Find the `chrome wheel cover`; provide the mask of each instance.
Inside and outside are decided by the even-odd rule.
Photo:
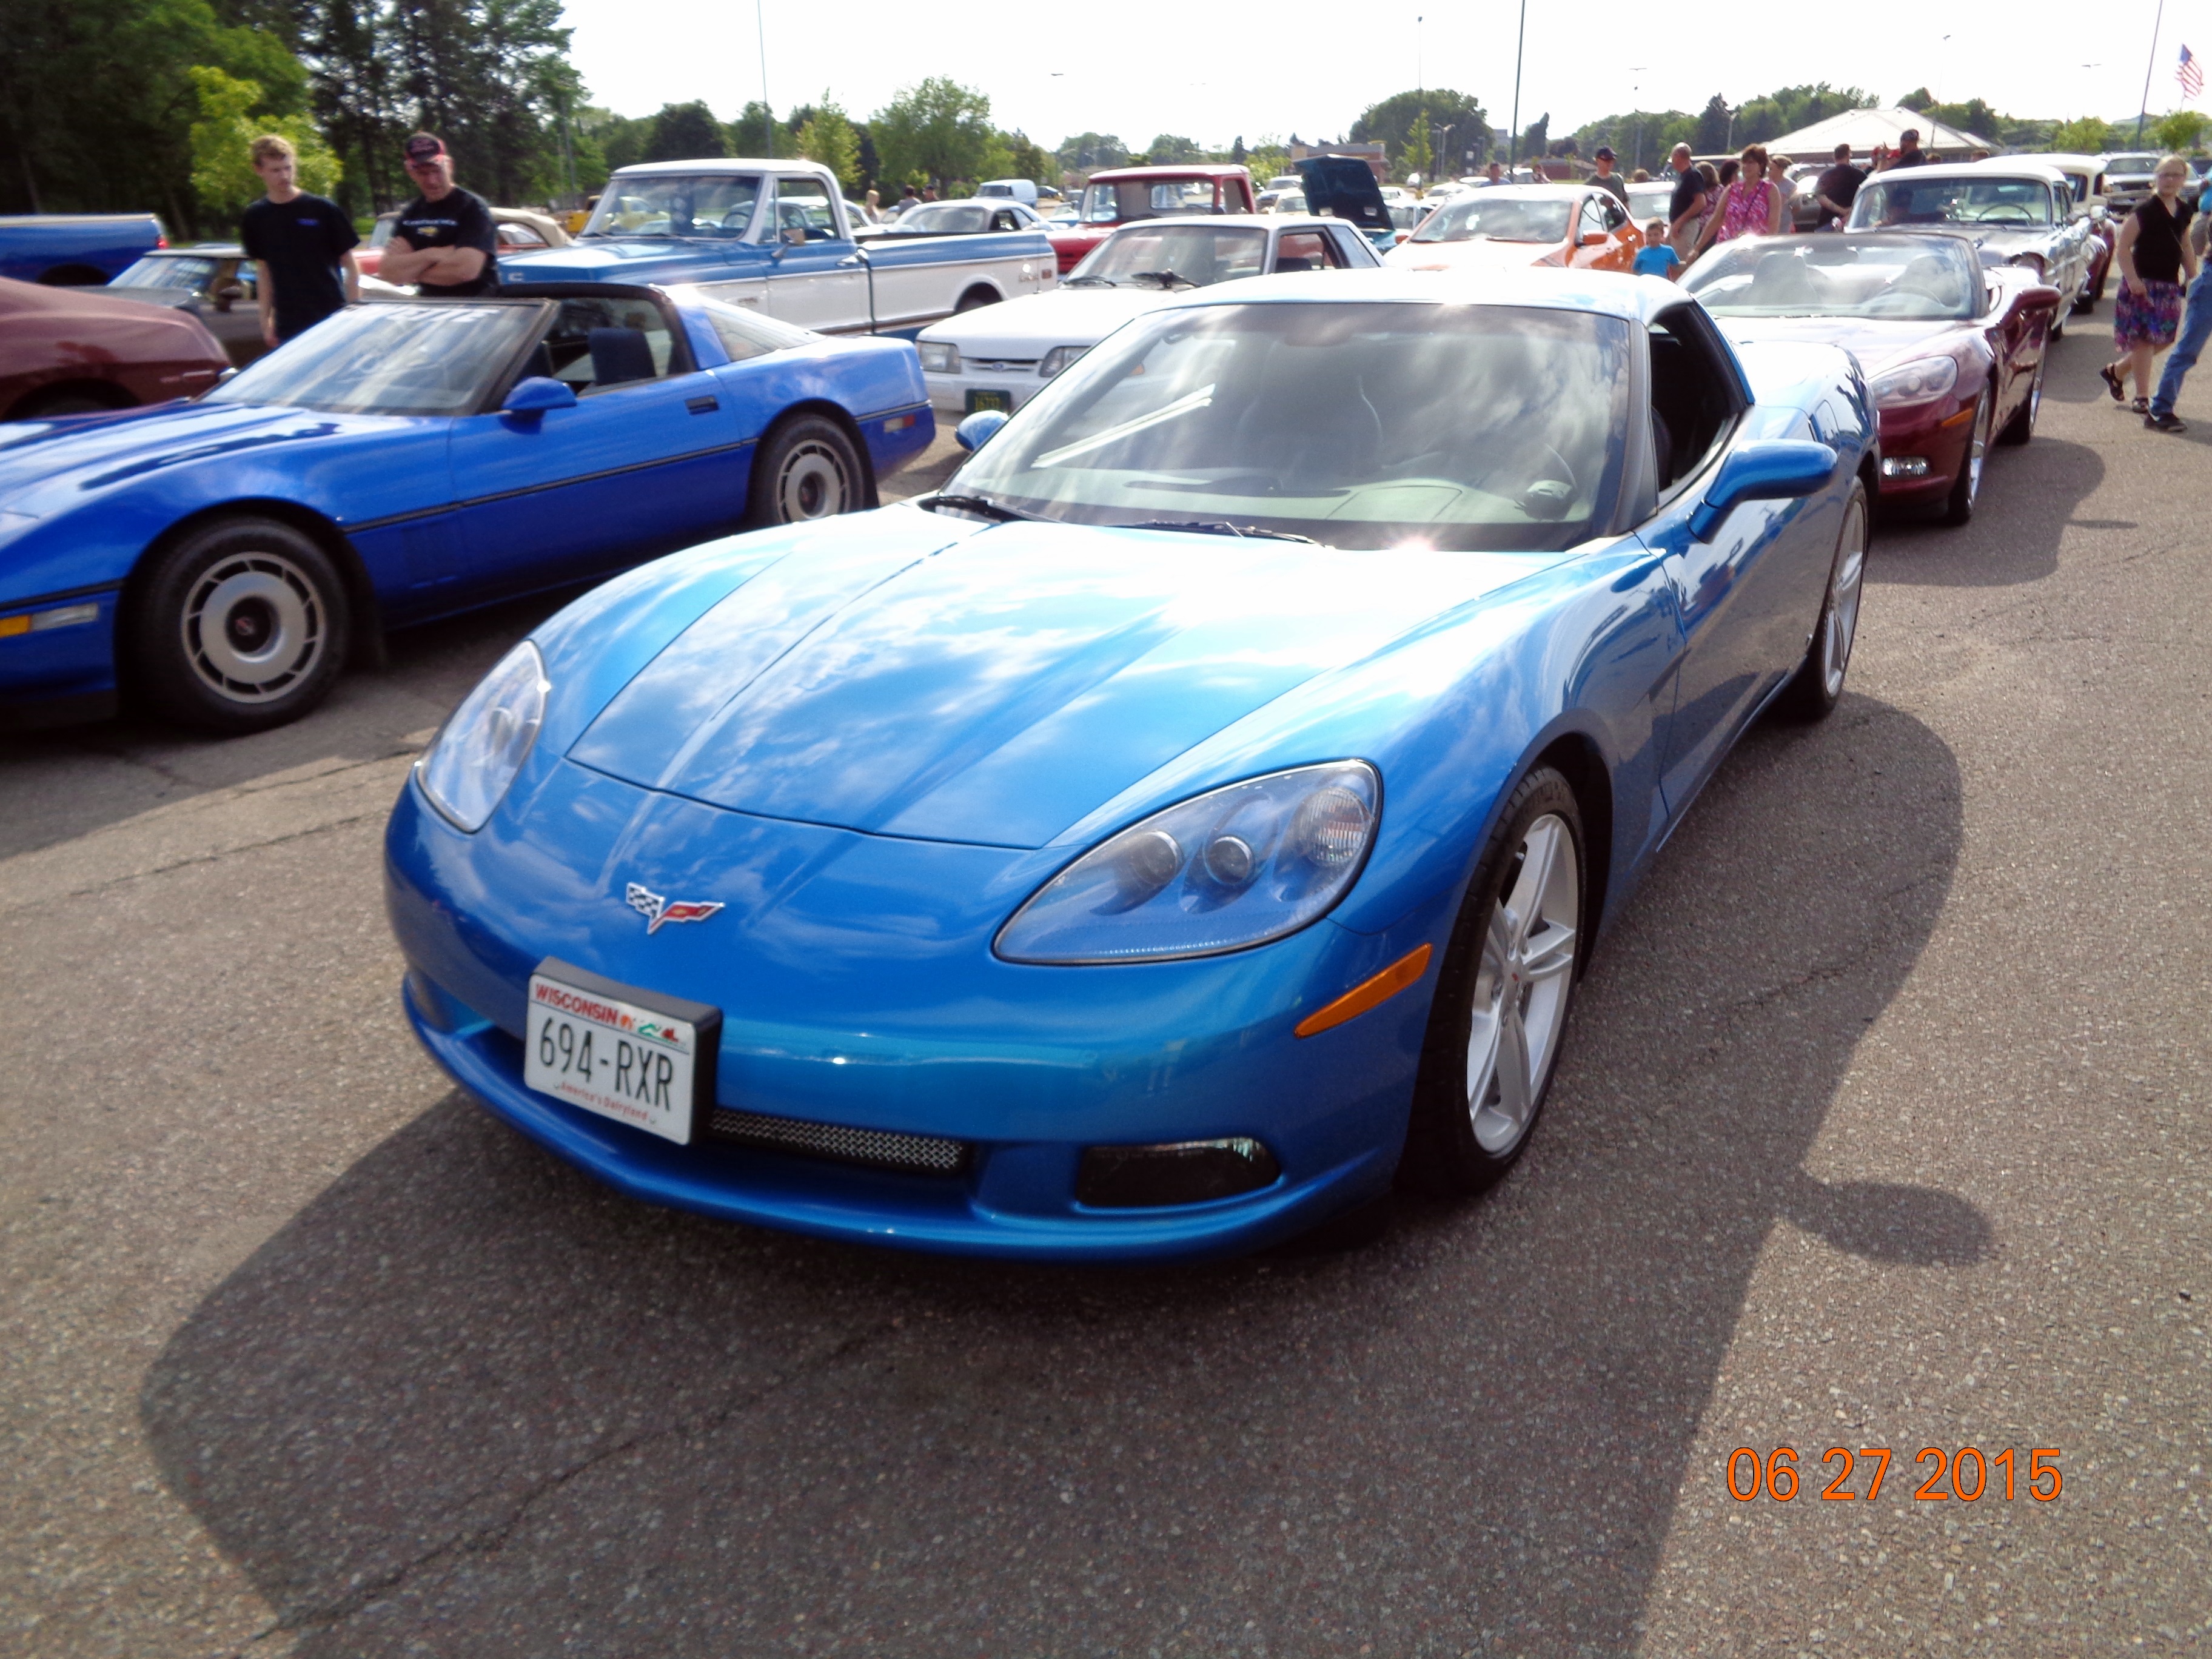
[[[1968,476],[1967,504],[1970,508],[1978,503],[1986,453],[1989,447],[1990,427],[1995,407],[1994,399],[1985,391],[1978,401],[1966,462]]]
[[[1841,692],[1854,642],[1862,592],[1867,537],[1867,507],[1863,498],[1854,499],[1847,511],[1824,614],[1820,642],[1821,681],[1826,696],[1832,701]]]
[[[313,584],[299,567],[278,553],[251,552],[221,557],[193,581],[180,617],[181,641],[188,665],[202,683],[228,702],[252,704],[270,702],[286,694],[313,671],[327,648],[325,611]]]
[[[1511,878],[1489,919],[1475,982],[1466,1073],[1471,1126],[1478,1146],[1494,1157],[1508,1152],[1525,1133],[1556,1055],[1567,1010],[1578,935],[1580,890],[1578,860],[1571,832],[1561,817],[1546,813],[1528,827]]]
[[[779,521],[787,523],[824,518],[843,513],[851,506],[852,488],[841,457],[830,446],[810,439],[794,447],[784,458],[776,479],[775,495]]]

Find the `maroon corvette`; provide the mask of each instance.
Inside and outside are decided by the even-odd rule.
[[[2041,399],[2046,346],[2062,295],[2023,265],[1984,266],[1966,239],[1923,234],[1843,233],[1775,240],[1746,239],[1723,245],[1693,266],[1683,279],[1731,339],[1746,343],[1793,340],[1840,344],[1859,358],[1878,410],[1881,459],[1879,499],[1886,506],[1922,505],[1940,509],[1950,524],[1965,524],[1975,512],[1990,443],[2024,444],[2033,436]]]
[[[96,287],[58,287],[0,279],[0,420],[30,419],[158,403],[197,393],[215,384],[230,361],[204,325],[191,314],[107,295]]]

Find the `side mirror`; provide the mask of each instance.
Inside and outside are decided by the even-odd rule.
[[[955,427],[955,441],[965,450],[971,453],[980,450],[1011,418],[1006,411],[993,410],[981,410],[968,415]]]
[[[215,289],[213,297],[216,311],[227,313],[236,301],[246,297],[246,290],[240,283],[224,283]]]
[[[577,400],[574,389],[561,380],[544,376],[531,376],[520,380],[509,392],[501,408],[505,414],[540,417],[548,410],[575,407]]]
[[[1837,452],[1823,443],[1796,440],[1747,441],[1725,459],[1690,522],[1691,533],[1699,541],[1711,541],[1733,508],[1746,501],[1804,498],[1825,488],[1833,477],[1838,459]]]
[[[1594,247],[1606,245],[1611,239],[1606,233],[1600,231],[1594,231],[1584,234],[1581,239],[1581,246],[1584,247]]]

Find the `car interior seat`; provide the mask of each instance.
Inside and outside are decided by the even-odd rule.
[[[594,385],[600,387],[657,378],[652,352],[643,331],[632,328],[594,326],[588,335]]]

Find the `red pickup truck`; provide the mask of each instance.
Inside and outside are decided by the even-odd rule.
[[[1253,182],[1246,167],[1233,164],[1138,166],[1093,173],[1079,203],[1077,224],[1050,233],[1060,274],[1066,275],[1116,226],[1136,221],[1170,216],[1254,213],[1256,210]]]

